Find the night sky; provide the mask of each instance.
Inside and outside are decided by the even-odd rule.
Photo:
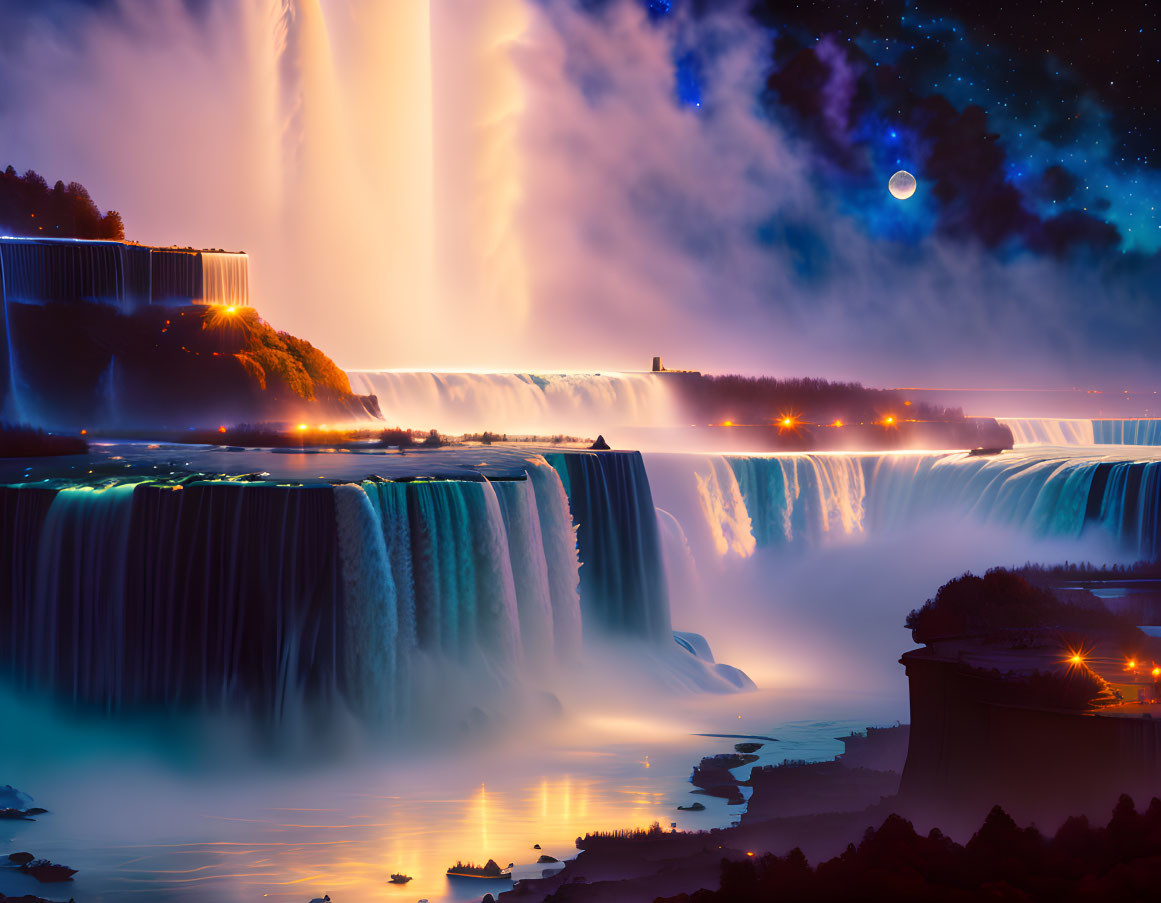
[[[932,233],[978,243],[1000,255],[1029,252],[1060,257],[1153,254],[1161,247],[1161,224],[1156,205],[1161,179],[1157,127],[1161,49],[1157,12],[1144,2],[1098,3],[1027,2],[1007,3],[835,0],[819,3],[761,0],[751,7],[755,19],[770,29],[773,70],[762,103],[768,114],[812,143],[818,179],[832,186],[844,209],[879,237],[914,242]],[[675,54],[675,84],[679,99],[697,109],[713,48],[701,42],[696,23],[719,4],[695,0],[646,0],[654,20],[685,15],[684,45]],[[882,171],[897,167],[915,173],[921,189],[911,204],[882,205]]]
[[[1159,14],[1145,2],[1089,3],[944,0],[528,0],[535,13],[507,51],[520,78],[519,121],[473,146],[435,181],[452,184],[500,146],[519,186],[480,252],[526,263],[528,269],[483,268],[504,277],[519,271],[527,307],[501,305],[486,340],[447,330],[414,361],[499,368],[628,368],[650,348],[708,371],[818,375],[886,384],[1086,386],[1161,391],[1156,335],[1161,335],[1161,155],[1157,150],[1161,73]],[[267,32],[248,33],[245,53],[235,45],[246,6],[223,0],[187,0],[160,8],[144,0],[0,0],[0,162],[86,183],[99,204],[121,210],[130,236],[146,238],[149,224],[183,236],[212,226],[211,244],[228,241],[254,252],[258,277],[316,266],[319,281],[345,298],[362,299],[381,327],[351,335],[298,299],[299,275],[268,291],[270,313],[351,361],[395,363],[399,348],[381,346],[399,299],[363,289],[360,267],[292,255],[282,235],[252,223],[220,238],[222,198],[242,211],[261,210],[267,170],[232,166],[253,157],[252,127],[281,119],[242,108],[256,96],[294,110],[303,96],[294,65],[258,71]],[[390,121],[391,111],[361,107],[365,79],[336,27],[337,96],[351,122]],[[178,88],[187,107],[175,123],[214,121],[222,165],[207,165],[174,137],[161,111]],[[287,131],[277,137],[281,187],[305,185],[295,169],[303,136]],[[352,217],[328,184],[322,195],[349,236],[377,235],[379,216]],[[311,138],[368,162],[380,159],[354,129]],[[432,64],[449,83],[470,70],[452,41]],[[457,222],[475,208],[463,191],[434,213],[436,222]],[[917,193],[900,202],[886,190],[897,169],[915,174]],[[322,4],[336,22],[375,8],[374,0]],[[295,217],[316,224],[310,240],[326,245],[332,234],[327,217],[315,210]],[[143,148],[158,165],[151,182],[125,163]],[[454,292],[446,310],[509,293]],[[292,207],[302,199],[290,189],[280,202]],[[505,122],[483,108],[481,123]],[[254,89],[277,81],[278,96]],[[189,190],[165,202],[174,184]],[[205,66],[196,80],[182,66]]]

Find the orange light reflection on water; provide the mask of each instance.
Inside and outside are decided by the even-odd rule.
[[[482,864],[490,858],[503,866],[515,861],[517,877],[537,875],[546,867],[535,864],[541,853],[563,859],[575,855],[575,837],[593,829],[636,828],[670,820],[665,793],[642,780],[611,781],[563,774],[503,787],[481,784],[465,798],[425,799],[364,795],[348,798],[353,808],[270,807],[252,818],[206,815],[208,821],[233,824],[253,839],[200,843],[133,846],[117,869],[119,878],[130,890],[173,889],[230,885],[252,891],[254,898],[297,901],[312,896],[358,893],[359,900],[470,901],[507,888],[507,882],[449,881],[445,869],[458,861]],[[402,887],[389,884],[388,876],[396,871],[412,876],[413,880]]]

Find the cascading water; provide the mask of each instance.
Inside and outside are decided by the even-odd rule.
[[[827,454],[703,457],[651,456],[649,470],[664,474],[662,504],[681,511],[685,531],[708,537],[719,557],[748,557],[755,548],[818,542],[844,536],[906,527],[925,517],[948,514],[1013,528],[1035,537],[1078,537],[1091,530],[1108,535],[1123,552],[1146,560],[1161,556],[1161,460],[1113,458],[1098,452],[1064,455],[1027,451],[991,456],[972,456],[959,453]],[[697,491],[698,510],[680,495]]]
[[[249,271],[248,258],[242,254],[202,251],[200,255],[202,276],[202,291],[200,301],[206,304],[230,306],[249,306]]]
[[[1127,420],[1096,420],[1092,422],[1095,442],[1099,444],[1116,444],[1161,446],[1161,419],[1131,419]]]
[[[1012,431],[1014,443],[1018,446],[1037,445],[1061,446],[1082,445],[1093,445],[1095,440],[1092,420],[1082,419],[1036,418],[997,418],[998,422],[1009,427]]]
[[[581,598],[585,628],[624,637],[636,637],[664,644],[672,641],[668,593],[655,508],[643,460],[638,452],[548,454],[546,458],[561,476],[577,526],[577,540],[581,562]]]
[[[350,371],[349,376],[355,393],[377,395],[382,412],[389,422],[411,428],[435,429],[454,434],[490,431],[520,435],[573,434],[594,435],[618,427],[672,426],[676,421],[675,405],[663,378],[647,373],[557,374],[449,373],[376,371]]]
[[[1126,445],[1161,445],[1161,419],[1092,419],[1016,418],[999,418],[999,422],[1008,426],[1012,431],[1016,446],[1090,446],[1095,444]]]
[[[5,380],[3,386],[0,386],[0,416],[7,417],[17,422],[23,422],[25,418],[21,402],[21,395],[18,388],[14,342],[10,323],[9,308],[6,286],[6,269],[2,249],[0,249],[0,313],[4,314],[0,318],[4,331],[4,341],[6,356],[4,371]]]
[[[314,706],[337,703],[375,723],[415,712],[417,656],[430,663],[430,674],[462,668],[494,689],[520,681],[525,657],[541,665],[576,652],[579,642],[578,558],[567,498],[555,470],[536,457],[527,463],[531,478],[503,480],[435,480],[293,485],[241,480],[199,480],[171,483],[132,479],[96,486],[20,485],[0,488],[0,579],[5,591],[0,602],[0,638],[6,675],[24,687],[50,689],[63,698],[113,711],[154,705],[251,711],[258,718],[282,721]]]

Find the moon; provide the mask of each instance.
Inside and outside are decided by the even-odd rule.
[[[915,177],[911,173],[901,170],[896,172],[891,176],[888,186],[891,195],[897,199],[903,200],[911,197],[915,192],[917,185]]]

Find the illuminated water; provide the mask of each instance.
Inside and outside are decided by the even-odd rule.
[[[1027,418],[999,418],[1000,422],[1006,425],[1012,430],[1015,443],[1019,446],[1090,446],[1094,444],[1161,446],[1161,419],[1091,419]]]
[[[675,823],[686,829],[728,824],[741,809],[706,796],[689,796],[688,772],[703,755],[731,750],[734,741],[690,736],[695,732],[768,734],[782,740],[764,747],[760,764],[788,758],[826,758],[842,750],[834,738],[871,722],[890,723],[906,714],[902,700],[857,696],[839,700],[814,693],[777,698],[766,692],[736,698],[726,707],[701,696],[651,707],[649,716],[615,703],[579,703],[576,716],[518,737],[473,743],[464,750],[442,745],[409,757],[365,757],[336,766],[284,767],[242,759],[199,766],[183,758],[179,750],[160,751],[140,738],[55,723],[40,711],[29,716],[23,738],[7,747],[5,779],[33,793],[53,812],[34,823],[0,822],[0,834],[11,849],[28,849],[81,870],[66,892],[88,903],[127,900],[243,901],[264,899],[304,902],[328,891],[334,900],[477,900],[496,885],[456,887],[443,874],[458,859],[514,861],[517,876],[539,875],[541,852],[562,859],[575,855],[574,839],[587,831]],[[35,891],[32,880],[0,869],[0,892]],[[403,889],[386,884],[387,874],[401,870],[415,879]],[[705,812],[677,812],[677,804],[705,803]]]
[[[623,594],[596,607],[605,622],[636,626],[623,646],[584,646],[584,661],[556,684],[564,715],[510,711],[496,724],[431,740],[414,730],[400,747],[340,743],[331,730],[302,732],[284,756],[254,756],[241,731],[219,722],[131,720],[117,728],[86,718],[55,716],[31,695],[0,700],[0,722],[22,728],[5,743],[2,779],[33,794],[54,812],[33,824],[0,823],[10,848],[31,850],[83,870],[69,893],[81,900],[307,900],[327,892],[341,900],[478,900],[484,889],[450,887],[443,871],[461,857],[517,863],[517,875],[537,874],[535,843],[562,859],[582,832],[674,822],[685,828],[726,824],[737,811],[706,797],[703,813],[679,813],[690,768],[703,755],[728,750],[733,742],[693,737],[694,732],[776,735],[763,760],[827,757],[840,751],[834,739],[855,727],[906,720],[906,685],[897,657],[909,644],[902,617],[956,572],[1026,560],[1125,560],[1156,540],[1158,455],[1143,449],[1076,448],[1027,450],[976,459],[960,453],[762,456],[647,454],[647,477],[621,481],[640,508],[645,490],[657,507],[665,575],[674,627],[705,632],[720,660],[746,668],[764,690],[733,695],[677,693],[658,677],[652,649],[649,587],[593,578]],[[572,644],[576,626],[555,599],[562,586],[551,563],[572,549],[558,509],[542,506],[533,482],[478,483],[478,476],[523,477],[535,450],[492,447],[412,454],[297,453],[119,446],[76,461],[38,462],[25,478],[71,469],[72,479],[156,479],[175,471],[268,471],[267,482],[294,480],[334,493],[340,546],[354,550],[342,570],[349,598],[383,618],[366,620],[366,632],[405,637],[416,614],[415,552],[404,554],[393,514],[410,491],[430,506],[470,504],[465,496],[441,499],[441,484],[365,483],[368,474],[450,476],[481,497],[471,517],[432,517],[442,528],[471,522],[472,536],[451,537],[438,548],[475,550],[474,564],[505,559],[494,545],[502,522],[507,540],[541,555],[508,557],[509,571],[496,570],[490,630],[502,626],[494,660],[512,662],[504,635],[539,637],[524,650]],[[585,523],[627,531],[613,546],[624,555],[641,527],[590,500]],[[85,507],[106,543],[119,543],[118,494],[131,488],[109,491],[110,505]],[[578,471],[549,455],[536,473],[579,501]],[[374,657],[386,647],[372,644],[360,658],[374,675],[398,674],[401,658]],[[31,891],[20,876],[0,871],[0,891]],[[70,521],[62,508],[51,527],[64,543]],[[416,877],[403,889],[384,883],[398,869]],[[517,696],[499,694],[496,710],[526,706]],[[452,643],[452,621],[427,627]],[[389,612],[371,603],[389,597],[387,574],[396,600]],[[110,586],[104,576],[88,584],[98,595]],[[365,481],[330,490],[333,479]],[[537,664],[525,661],[521,673],[535,676]]]
[[[502,434],[544,436],[556,435],[593,436],[619,428],[669,426],[676,424],[676,406],[663,379],[649,373],[568,374],[498,373],[450,373],[355,370],[349,373],[354,392],[377,395],[383,415],[389,423],[415,429],[435,429],[457,435],[488,430]]]

